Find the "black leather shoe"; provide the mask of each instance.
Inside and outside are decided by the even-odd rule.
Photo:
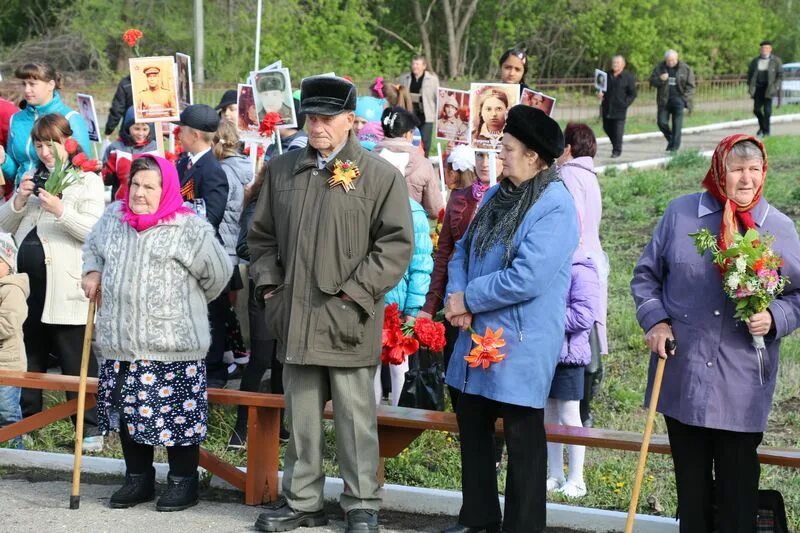
[[[153,500],[155,496],[155,471],[152,467],[149,472],[141,474],[134,474],[126,473],[124,485],[112,494],[109,503],[109,507],[118,509],[132,507],[138,504]]]
[[[185,477],[174,476],[171,472],[168,476],[168,484],[166,490],[157,501],[156,510],[164,512],[180,511],[196,505],[199,500],[199,477],[198,472],[191,476]]]
[[[501,524],[496,524],[484,527],[473,527],[465,526],[458,524],[442,531],[441,533],[501,533]]]
[[[256,529],[261,531],[274,532],[290,531],[302,527],[314,527],[326,525],[329,521],[323,509],[312,512],[306,512],[292,509],[285,500],[279,504],[271,508],[266,512],[260,514],[255,524]]]
[[[378,524],[378,511],[367,509],[356,509],[346,512],[346,526],[345,533],[378,533],[379,529]]]

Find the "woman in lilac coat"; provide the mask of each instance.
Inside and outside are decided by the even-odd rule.
[[[665,416],[674,463],[681,533],[711,531],[717,515],[719,532],[755,532],[760,468],[757,451],[767,424],[777,377],[780,340],[800,326],[800,241],[793,221],[761,197],[766,176],[767,156],[763,144],[755,137],[739,134],[724,138],[717,147],[703,185],[707,191],[680,197],[670,203],[634,270],[631,288],[637,309],[636,313],[652,355],[646,397],[650,397],[657,359],[668,355],[657,410]],[[775,237],[772,249],[786,261],[781,273],[792,281],[767,310],[752,316],[746,323],[734,318],[736,304],[723,291],[721,275],[710,259],[710,253],[699,255],[689,234],[705,228],[721,236],[721,242],[727,244],[736,233],[750,228]],[[753,348],[753,335],[765,336],[766,351]],[[678,345],[674,353],[667,354],[666,343],[673,338]]]
[[[598,149],[595,134],[588,125],[577,123],[569,123],[565,129],[565,152],[559,159],[559,170],[561,177],[574,200],[581,226],[581,249],[594,263],[598,271],[600,286],[600,302],[595,325],[599,347],[599,355],[608,355],[606,327],[609,263],[600,241],[600,227],[602,215],[602,207],[601,192],[597,176],[594,170],[593,159]],[[586,367],[583,398],[580,403],[581,421],[585,427],[592,427],[591,401],[599,390],[603,375],[602,361],[598,355],[597,360]]]

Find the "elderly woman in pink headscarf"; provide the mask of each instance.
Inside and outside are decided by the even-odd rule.
[[[105,360],[100,367],[97,402],[100,431],[119,431],[126,467],[125,484],[110,497],[111,508],[127,508],[155,498],[154,446],[166,446],[169,463],[168,485],[156,504],[159,511],[179,511],[198,503],[199,446],[206,436],[208,419],[205,359],[211,340],[206,304],[219,295],[232,275],[232,266],[211,225],[183,206],[178,177],[174,166],[159,156],[143,155],[132,162],[128,198],[111,204],[89,235],[83,248],[83,287],[87,297],[97,302],[96,341]]]

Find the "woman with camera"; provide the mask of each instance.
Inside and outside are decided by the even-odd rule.
[[[88,163],[80,146],[72,137],[73,131],[67,119],[58,113],[40,116],[33,126],[30,141],[38,157],[38,165],[33,172],[24,175],[12,199],[0,207],[0,229],[12,233],[19,244],[18,271],[29,275],[31,290],[28,302],[29,313],[23,329],[29,372],[47,372],[50,353],[54,355],[64,374],[78,376],[79,372],[88,302],[81,287],[82,247],[84,240],[104,210],[104,184],[96,173],[83,171],[79,165]],[[86,410],[84,451],[98,451],[104,442],[98,434],[95,409]],[[24,417],[42,411],[42,394],[40,390],[23,389],[21,402]],[[60,191],[53,187],[58,175],[67,175],[66,181],[71,183]],[[97,376],[96,358],[90,357],[90,376]]]

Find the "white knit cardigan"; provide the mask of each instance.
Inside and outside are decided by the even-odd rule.
[[[222,292],[232,275],[232,264],[209,223],[194,214],[179,214],[169,221],[163,222],[139,233],[122,220],[121,202],[115,202],[109,206],[86,240],[83,250],[83,274],[93,271],[101,273],[102,302],[97,314],[96,341],[104,358],[124,361],[145,360],[172,362],[204,359],[211,343],[207,304]]]
[[[25,206],[19,211],[14,210],[14,197],[0,207],[0,227],[3,231],[14,234],[17,243],[21,244],[27,235],[36,227],[44,251],[46,274],[46,295],[41,321],[48,324],[67,325],[81,325],[87,323],[88,301],[81,287],[81,247],[88,234],[104,211],[104,184],[96,173],[83,172],[79,181],[64,190],[62,199],[64,210],[60,219],[42,209],[38,196],[30,196]]]

